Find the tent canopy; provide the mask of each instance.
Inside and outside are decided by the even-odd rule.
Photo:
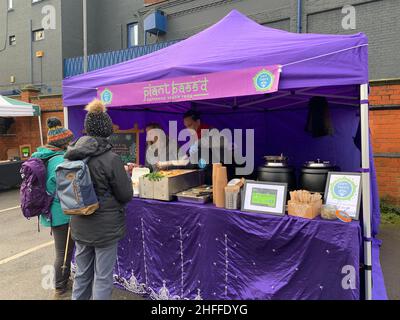
[[[32,117],[41,115],[40,107],[39,106],[28,103],[6,97],[0,95],[0,117],[24,117],[28,116]]]
[[[269,65],[282,65],[283,69],[279,86],[280,90],[305,88],[328,87],[327,91],[321,92],[337,97],[349,97],[354,98],[359,96],[358,89],[350,88],[337,88],[337,86],[356,85],[368,82],[368,41],[365,34],[345,35],[298,34],[278,30],[262,26],[235,10],[219,22],[205,30],[185,40],[151,54],[119,64],[78,76],[66,79],[63,84],[64,104],[68,106],[84,105],[97,96],[97,89],[102,86],[142,82],[240,69]]]
[[[262,26],[234,10],[215,25],[183,41],[148,55],[116,65],[64,80],[63,85],[64,105],[68,107],[68,115],[70,128],[76,136],[82,135],[85,113],[83,106],[98,96],[98,89],[103,87],[168,79],[264,66],[282,66],[278,91],[270,94],[196,101],[195,106],[203,112],[201,120],[216,128],[241,129],[254,129],[254,158],[256,166],[262,163],[264,155],[285,153],[296,168],[300,169],[305,161],[319,158],[337,164],[342,171],[357,172],[361,168],[360,136],[356,134],[360,125],[360,105],[364,107],[361,112],[364,117],[362,129],[363,142],[368,141],[368,122],[367,101],[361,99],[360,84],[365,91],[368,80],[368,40],[364,34],[342,35],[295,34]],[[177,102],[142,106],[129,104],[110,107],[109,113],[114,122],[123,130],[132,128],[134,124],[142,128],[150,122],[158,121],[167,132],[170,121],[177,120],[179,130],[182,125],[182,112],[194,106],[192,102]],[[305,131],[308,115],[308,101],[313,96],[323,96],[328,98],[334,134],[316,139]],[[370,203],[372,215],[373,236],[378,233],[380,220],[379,202],[373,157],[370,153],[371,191]],[[377,244],[374,242],[375,253],[373,257],[374,273],[374,299],[386,298],[379,261]],[[143,136],[140,141],[140,150],[145,150],[145,140]],[[369,158],[364,149],[363,160]],[[144,151],[141,156],[143,162]]]

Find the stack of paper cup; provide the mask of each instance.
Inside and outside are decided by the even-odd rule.
[[[225,206],[225,188],[228,184],[227,169],[226,167],[221,167],[217,170],[216,179],[216,189],[215,193],[216,197],[215,201],[216,207],[220,208],[224,208]]]
[[[212,179],[213,191],[213,204],[216,204],[216,184],[217,172],[222,166],[222,164],[220,163],[216,163],[214,164],[213,165]]]

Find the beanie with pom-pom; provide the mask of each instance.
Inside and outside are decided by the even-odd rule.
[[[61,148],[67,145],[72,141],[74,137],[73,133],[69,130],[63,127],[61,122],[58,118],[54,117],[47,119],[48,134],[47,135],[48,144],[56,147]]]
[[[100,101],[96,99],[89,104],[84,108],[88,112],[85,119],[85,128],[86,132],[89,136],[106,138],[110,137],[113,133],[113,126],[112,121],[109,115],[107,114],[105,105]]]

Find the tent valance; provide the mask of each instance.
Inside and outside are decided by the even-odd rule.
[[[266,65],[281,65],[282,69],[279,90],[318,87],[356,85],[368,83],[368,40],[365,34],[360,33],[351,35],[297,34],[266,27],[258,24],[234,9],[230,14],[214,25],[203,31],[187,39],[163,49],[132,60],[64,80],[63,85],[64,106],[71,106],[85,105],[97,96],[98,88],[115,85],[153,81],[211,73],[250,68]]]
[[[261,66],[259,67],[189,76],[146,82],[126,84],[98,88],[98,96],[103,102],[109,106],[125,106],[186,101],[196,101],[208,99],[245,96],[266,94],[278,91],[280,74],[281,69],[280,66]]]

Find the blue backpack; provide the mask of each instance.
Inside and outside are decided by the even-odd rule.
[[[61,207],[65,215],[77,215],[88,216],[94,213],[99,207],[98,201],[92,181],[89,169],[87,164],[90,158],[85,158],[87,159],[76,161],[66,161],[56,167],[56,190],[57,196],[60,201]]]

